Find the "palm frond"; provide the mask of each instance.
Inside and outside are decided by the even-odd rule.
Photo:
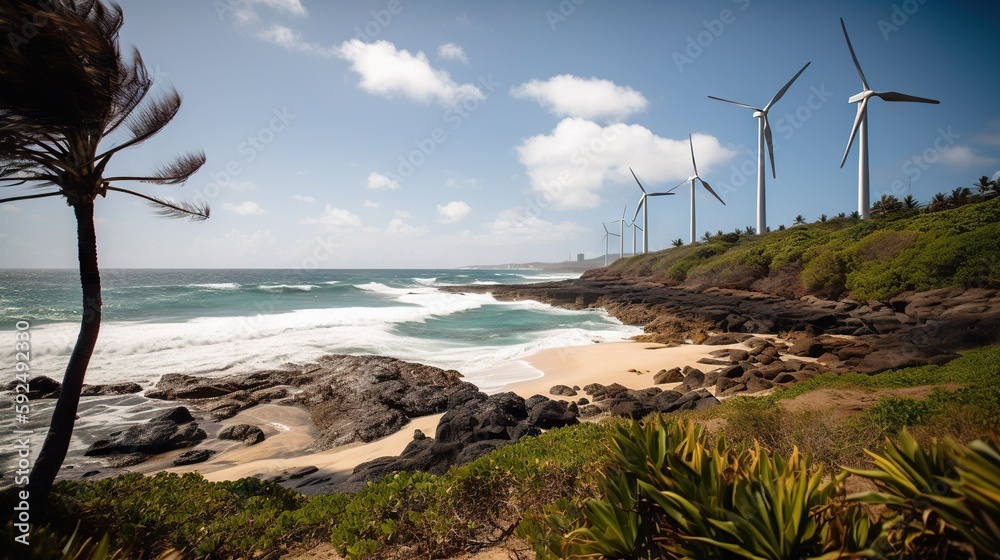
[[[175,202],[147,195],[126,189],[116,187],[108,186],[106,190],[121,192],[128,194],[147,200],[157,208],[157,213],[164,217],[173,218],[188,218],[196,221],[208,219],[210,214],[210,207],[206,204],[197,204],[186,202]]]
[[[124,123],[132,135],[131,139],[95,157],[94,161],[102,160],[98,168],[102,171],[109,157],[120,150],[140,144],[159,133],[176,115],[181,105],[182,99],[179,93],[171,88],[170,92],[157,99],[135,108],[132,113],[125,118]]]
[[[157,169],[153,175],[144,177],[133,176],[111,177],[105,180],[109,182],[120,181],[138,181],[156,184],[179,185],[184,183],[205,164],[206,157],[203,151],[182,155],[171,163]]]

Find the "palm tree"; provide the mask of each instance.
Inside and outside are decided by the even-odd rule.
[[[137,145],[154,136],[172,120],[181,105],[181,97],[174,90],[153,100],[148,96],[153,84],[137,50],[128,62],[120,54],[118,33],[124,19],[118,5],[105,6],[100,0],[53,0],[46,3],[0,1],[0,37],[16,36],[23,22],[46,21],[33,29],[35,34],[26,41],[0,41],[0,56],[4,70],[0,75],[0,187],[28,185],[44,192],[1,199],[0,203],[47,197],[62,197],[73,210],[76,219],[83,309],[80,332],[65,371],[61,392],[53,412],[49,430],[30,475],[30,496],[43,504],[68,450],[78,408],[83,381],[100,331],[102,301],[93,208],[98,198],[116,192],[136,196],[153,204],[162,216],[208,219],[208,206],[173,202],[115,186],[118,181],[139,181],[156,184],[181,185],[206,162],[202,151],[186,155],[146,176],[105,177],[108,163],[117,152]],[[102,140],[117,131],[115,145],[102,151]]]
[[[921,204],[912,194],[908,194],[901,202],[904,209],[912,210],[921,208]]]
[[[684,243],[683,239],[679,238],[672,240],[671,244],[672,244],[673,247],[680,247],[684,245]]]
[[[719,237],[721,237],[726,234],[720,229],[719,231],[718,229],[716,235]]]
[[[950,204],[957,207],[968,203],[971,196],[971,190],[967,187],[956,187],[947,198]]]
[[[827,221],[828,217],[826,214],[820,214],[822,215],[818,218],[821,223],[825,223]]]
[[[878,216],[885,216],[891,213],[899,211],[903,208],[903,204],[893,195],[883,194],[880,199],[873,204],[871,208],[872,214]]]
[[[752,226],[746,226],[745,230],[744,231],[745,235],[752,235],[756,234],[756,228]]]
[[[784,224],[780,224],[778,228],[778,231],[784,231],[786,228]]]
[[[708,231],[707,231],[703,234],[702,239],[704,241],[710,241],[711,237],[712,237],[710,232]]]
[[[836,217],[842,219],[846,218],[847,216],[845,212],[839,212]]]
[[[944,193],[937,193],[933,195],[927,207],[927,211],[933,211],[942,210],[948,208],[949,204],[947,197]]]
[[[860,219],[860,215],[858,211],[857,210],[850,212],[850,218],[854,220],[858,220]]]
[[[801,225],[807,223],[802,215],[797,215],[793,221],[793,225]]]
[[[992,180],[987,176],[983,175],[979,179],[973,186],[978,187],[978,193],[982,195],[996,194],[997,190],[997,182]]]

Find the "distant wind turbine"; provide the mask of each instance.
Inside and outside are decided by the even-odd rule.
[[[870,202],[869,179],[869,163],[867,123],[867,105],[871,97],[877,97],[890,102],[913,102],[933,104],[939,104],[939,101],[895,92],[878,92],[871,90],[859,63],[847,32],[845,22],[841,17],[840,22],[854,63],[863,85],[863,91],[849,98],[849,103],[859,103],[857,115],[852,128],[850,137],[840,165],[842,169],[851,148],[856,135],[859,139],[859,180],[858,211],[862,219],[869,219]]]
[[[636,243],[636,230],[643,230],[642,226],[641,228],[634,220],[628,223],[628,227],[632,228],[632,254],[633,256],[637,254],[636,251],[637,246]]]
[[[612,221],[612,223],[620,223],[620,231],[618,235],[620,242],[620,253],[619,258],[623,258],[624,254],[624,229],[626,224],[625,215],[627,209],[623,207],[623,213],[620,219]]]
[[[604,228],[605,234],[601,241],[605,241],[606,245],[605,263],[604,266],[608,266],[608,261],[609,247],[610,237],[619,236],[618,234],[611,233],[607,228],[606,224],[601,223]]]
[[[754,111],[753,117],[758,119],[758,153],[757,176],[757,232],[762,233],[766,232],[765,170],[765,162],[764,155],[765,145],[769,156],[773,179],[776,178],[771,130],[767,116],[769,111],[776,102],[781,99],[793,83],[811,63],[807,62],[772,98],[762,109],[749,105],[713,96],[708,96],[709,98],[743,107]]]
[[[647,197],[652,196],[660,196],[673,195],[673,192],[648,193],[641,184],[633,170],[629,168],[639,187],[642,192],[637,208],[632,220],[633,224],[641,209],[643,212],[643,225],[641,229],[643,232],[643,241],[642,245],[643,253],[648,252],[648,208]]]
[[[692,163],[694,174],[689,177],[668,191],[672,194],[672,191],[690,182],[691,189],[690,212],[690,243],[694,243],[696,239],[695,207],[696,189],[696,181],[699,181],[706,190],[707,190],[725,206],[725,202],[719,196],[710,186],[710,185],[699,176],[696,164],[693,146],[693,141],[689,133],[689,142],[691,153]]]

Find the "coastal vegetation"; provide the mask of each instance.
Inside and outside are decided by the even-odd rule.
[[[984,193],[973,197],[959,195],[943,197],[941,206],[932,201],[928,209],[910,208],[890,195],[874,219],[864,221],[848,216],[839,216],[810,223],[798,216],[794,227],[757,235],[744,230],[707,236],[699,243],[621,259],[594,274],[645,279],[676,285],[746,289],[790,297],[813,295],[834,299],[845,298],[886,300],[907,291],[920,291],[956,285],[985,286],[1000,282],[1000,264],[995,243],[1000,236],[1000,197],[992,195],[998,187],[991,186]],[[987,185],[995,184],[984,177]]]
[[[251,479],[213,483],[196,474],[125,475],[98,481],[60,481],[51,496],[52,525],[44,531],[62,546],[74,534],[91,536],[90,551],[106,536],[106,550],[122,550],[120,557],[154,557],[175,550],[200,558],[271,557],[293,546],[311,546],[327,540],[346,558],[427,557],[438,558],[491,545],[516,533],[542,558],[601,553],[636,558],[735,551],[734,546],[756,547],[754,554],[765,558],[836,557],[875,548],[889,558],[922,558],[933,552],[959,558],[992,557],[997,536],[985,520],[997,518],[996,480],[1000,480],[1000,388],[1000,348],[973,350],[944,365],[909,368],[877,375],[820,375],[760,397],[733,397],[714,408],[650,417],[641,422],[619,419],[555,429],[501,449],[442,475],[397,473],[370,484],[354,497],[340,494],[306,497],[272,483]],[[872,405],[855,412],[793,404],[833,389],[862,391],[879,396]],[[760,500],[776,505],[765,509],[773,518],[749,515],[739,506]],[[705,487],[674,475],[696,467],[714,483]],[[757,524],[774,521],[799,530],[767,533]],[[694,521],[677,522],[681,506],[697,513]],[[909,388],[924,389],[924,397],[899,396]],[[784,554],[757,554],[772,548]]]

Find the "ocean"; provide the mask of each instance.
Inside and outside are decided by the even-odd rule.
[[[638,328],[625,326],[602,311],[570,311],[531,301],[499,302],[487,294],[453,294],[440,291],[439,286],[528,283],[575,277],[527,270],[226,270],[111,269],[102,271],[103,315],[100,339],[87,374],[87,384],[133,381],[148,389],[165,373],[217,376],[305,363],[328,353],[384,355],[458,371],[486,392],[499,391],[505,384],[542,375],[520,359],[541,349],[624,339],[642,332]],[[28,321],[31,333],[31,373],[60,380],[79,328],[81,295],[76,270],[0,270],[0,341],[7,337],[12,347],[17,321]]]

